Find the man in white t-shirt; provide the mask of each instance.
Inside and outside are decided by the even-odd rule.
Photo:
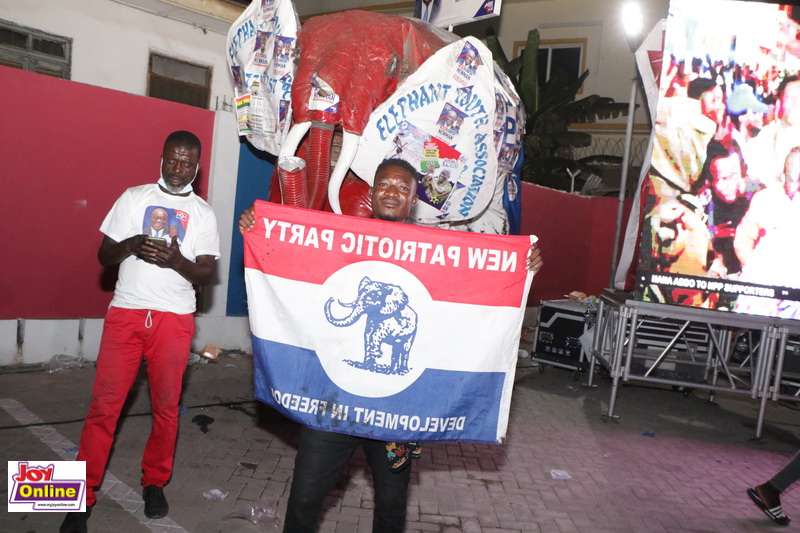
[[[784,184],[780,187],[769,187],[755,193],[748,209],[737,228],[734,240],[734,249],[743,266],[739,280],[745,282],[797,288],[800,277],[800,246],[797,239],[797,229],[800,224],[800,147],[794,147],[785,158],[784,170],[779,179]],[[800,302],[745,294],[737,296],[734,312],[792,319],[800,319]]]
[[[86,513],[68,512],[59,533],[87,532],[87,524],[106,467],[120,412],[141,365],[142,359],[146,359],[153,418],[153,423],[142,461],[144,513],[148,518],[163,518],[169,510],[162,488],[171,478],[178,425],[178,403],[195,327],[193,314],[196,308],[196,297],[193,285],[207,285],[216,279],[216,260],[220,254],[216,219],[211,207],[194,193],[191,185],[200,167],[201,143],[195,135],[186,131],[177,131],[166,137],[161,162],[161,176],[158,182],[127,189],[116,202],[100,227],[104,235],[97,257],[103,266],[120,265],[118,282],[104,324],[91,403],[82,433],[77,460],[86,461],[87,483]],[[142,228],[150,225],[151,215],[159,210],[164,211],[164,223],[170,215],[180,214],[185,231],[180,243],[177,235],[171,237],[166,245],[152,240],[150,234],[142,235]]]

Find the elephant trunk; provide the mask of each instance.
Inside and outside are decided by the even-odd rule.
[[[306,163],[300,158],[292,156],[283,156],[278,161],[278,173],[281,192],[282,204],[297,207],[306,207],[308,204],[308,188],[306,174]]]
[[[278,159],[278,174],[282,200],[283,204],[299,207],[308,207],[308,187],[306,179],[306,166],[302,159],[293,157],[298,145],[310,127],[310,122],[296,124],[292,127],[283,144]]]
[[[342,213],[340,202],[339,193],[350,166],[355,158],[358,147],[359,135],[345,131],[343,135],[342,145],[339,157],[330,179],[328,186],[328,201],[333,212],[340,214]]]
[[[340,190],[351,164],[355,158],[358,149],[359,135],[344,131],[341,150],[335,166],[331,174],[331,149],[335,125],[315,120],[295,124],[290,130],[281,148],[279,156],[279,177],[283,204],[321,210],[324,204],[326,195],[332,211],[338,214],[342,213],[339,197]],[[293,156],[306,133],[309,133],[307,163],[304,174],[285,172],[280,162],[298,159]]]
[[[308,180],[309,202],[307,207],[317,210],[321,210],[324,204],[330,176],[331,156],[331,148],[334,129],[334,125],[314,120],[311,124],[311,128],[309,136],[308,161],[308,168],[307,172]]]
[[[352,311],[344,318],[338,319],[333,316],[330,310],[330,306],[334,300],[333,298],[329,298],[324,307],[325,314],[328,321],[335,326],[340,327],[346,327],[356,322],[364,312],[364,308],[360,305],[350,304],[339,304],[348,307],[352,307]]]

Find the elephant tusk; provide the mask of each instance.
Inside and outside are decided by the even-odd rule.
[[[355,158],[358,148],[359,136],[355,134],[345,131],[343,135],[342,145],[339,157],[328,184],[328,199],[331,209],[338,214],[342,214],[339,198],[339,194],[340,190],[350,166]]]
[[[279,154],[278,159],[289,156],[294,156],[295,153],[300,143],[310,128],[312,122],[308,121],[306,122],[296,123],[292,126],[283,143]]]
[[[353,309],[348,314],[348,315],[342,318],[335,318],[331,312],[331,305],[334,301],[334,298],[329,298],[324,307],[324,311],[327,319],[330,323],[338,327],[343,327],[351,325],[358,320],[365,310],[355,302],[351,304],[344,304],[340,301],[336,300],[341,306]]]

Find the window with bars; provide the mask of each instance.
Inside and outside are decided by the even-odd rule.
[[[212,68],[195,64],[151,52],[149,64],[148,96],[208,109],[210,101]]]
[[[548,81],[553,73],[559,70],[563,70],[569,83],[576,81],[585,70],[587,39],[581,38],[577,39],[557,39],[540,41],[537,58],[538,76],[541,84]],[[515,46],[515,57],[525,49],[525,41],[516,41]]]
[[[0,19],[0,65],[26,70],[63,79],[70,79],[72,39],[47,33],[39,30],[22,26],[12,22]]]

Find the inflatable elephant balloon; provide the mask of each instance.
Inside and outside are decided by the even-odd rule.
[[[511,82],[494,63],[487,47],[475,37],[461,38],[416,19],[355,10],[313,17],[301,26],[290,0],[254,0],[231,28],[228,38],[228,57],[235,87],[239,133],[257,148],[278,156],[279,178],[283,203],[315,209],[329,208],[338,213],[353,214],[340,198],[343,182],[350,171],[370,185],[377,165],[385,158],[402,158],[418,169],[418,201],[412,213],[415,223],[490,233],[517,233],[519,221],[519,169],[521,165],[520,141],[524,130],[524,111]],[[341,130],[342,139],[337,158],[334,138]],[[293,157],[302,154],[306,168]]]

